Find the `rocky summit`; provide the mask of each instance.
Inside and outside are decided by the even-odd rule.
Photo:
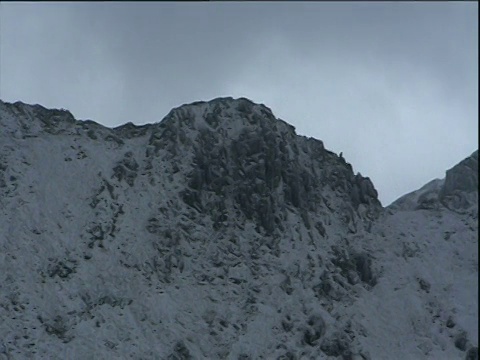
[[[173,109],[161,122],[140,126],[130,123],[111,129],[90,121],[77,121],[68,110],[0,101],[0,359],[440,359],[478,359],[478,150],[447,172],[445,179],[436,179],[384,208],[370,179],[354,173],[351,164],[326,148],[320,140],[297,135],[293,126],[275,117],[269,108],[246,99],[219,98],[206,102],[196,102]]]

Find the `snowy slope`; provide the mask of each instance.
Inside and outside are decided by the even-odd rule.
[[[172,110],[161,122],[142,126],[127,124],[112,130],[90,121],[76,121],[68,111],[47,109],[37,105],[0,103],[0,332],[0,359],[26,359],[461,359],[477,357],[478,320],[478,152],[448,172],[445,180],[435,181],[384,209],[370,180],[354,173],[344,159],[325,149],[321,141],[296,135],[293,126],[275,117],[270,109],[245,99],[222,98],[184,105]]]

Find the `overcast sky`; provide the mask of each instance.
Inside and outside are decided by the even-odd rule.
[[[341,152],[354,169],[371,178],[384,205],[435,178],[444,177],[444,171],[478,149],[478,2],[356,2],[293,2],[180,2],[18,3],[0,2],[0,98],[5,101],[35,103],[45,106],[69,109],[77,119],[91,119],[108,126],[117,126],[129,121],[140,124],[160,121],[172,108],[182,104],[222,96],[245,97],[270,107],[276,116],[294,125],[298,133],[323,140],[327,148],[337,153]]]

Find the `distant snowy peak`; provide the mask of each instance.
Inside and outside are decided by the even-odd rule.
[[[428,209],[438,209],[443,206],[451,210],[463,212],[470,208],[478,209],[478,149],[468,157],[447,171],[445,179],[436,179],[428,183],[419,189],[403,196],[394,202],[389,207],[390,209],[405,210]]]

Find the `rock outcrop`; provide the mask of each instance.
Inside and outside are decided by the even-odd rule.
[[[390,205],[389,208],[406,210],[421,209],[437,210],[441,207],[445,207],[453,211],[461,212],[470,211],[476,212],[478,208],[478,149],[474,153],[447,171],[445,179],[437,179],[433,180],[421,188],[403,196]]]

